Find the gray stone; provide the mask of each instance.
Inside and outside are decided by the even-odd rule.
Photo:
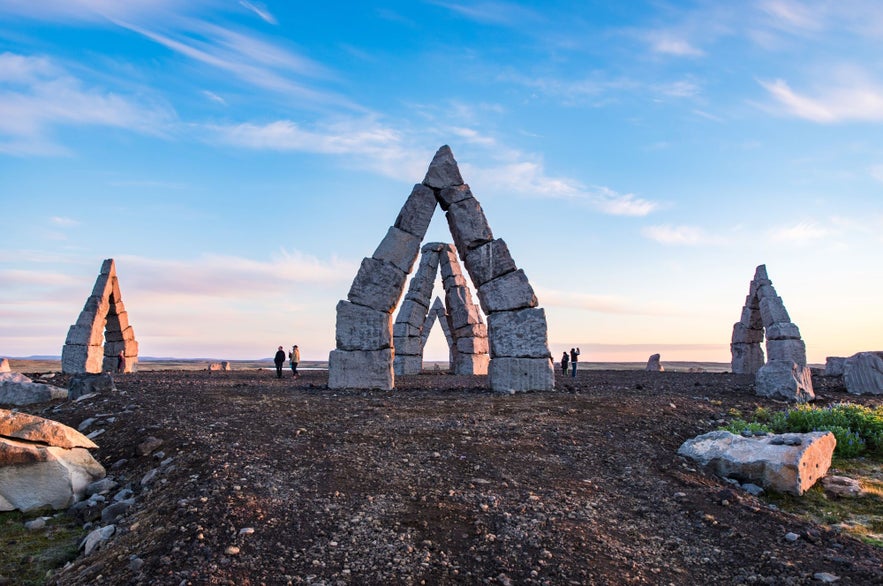
[[[550,391],[554,389],[554,369],[550,358],[515,358],[499,357],[491,360],[489,367],[490,386],[493,391],[505,393],[533,391]]]
[[[663,372],[665,368],[661,365],[660,360],[661,356],[657,353],[650,356],[647,364],[645,368],[646,371],[657,372]]]
[[[423,185],[438,190],[443,189],[447,187],[461,185],[464,183],[455,159],[449,146],[445,145],[438,150],[429,166],[427,173],[423,181]]]
[[[137,445],[136,450],[137,455],[142,456],[147,456],[163,445],[164,441],[162,439],[152,436],[148,436],[146,439]]]
[[[512,258],[505,242],[501,239],[496,239],[467,252],[464,260],[465,266],[475,286],[479,287],[489,281],[518,269]]]
[[[422,370],[422,356],[416,355],[404,355],[396,353],[393,364],[395,375],[407,375],[420,374]]]
[[[406,337],[421,336],[422,332],[421,328],[410,324],[397,322],[393,324],[393,337]]]
[[[824,376],[843,376],[846,358],[844,357],[827,357],[825,369]]]
[[[112,375],[108,372],[100,374],[80,373],[72,376],[70,380],[67,396],[68,400],[74,400],[84,395],[92,393],[109,393],[117,390]]]
[[[826,495],[830,498],[859,498],[865,496],[865,492],[857,480],[845,476],[830,475],[821,479],[822,485]]]
[[[488,354],[470,354],[465,353],[461,354],[455,354],[452,366],[452,370],[454,374],[463,375],[487,375],[490,361]]]
[[[388,313],[392,312],[396,306],[402,294],[406,277],[406,273],[391,263],[371,258],[364,259],[348,294],[348,301]]]
[[[459,354],[488,354],[489,350],[489,345],[488,338],[482,337],[469,337],[467,338],[460,338],[456,340],[456,349]]]
[[[537,299],[524,271],[518,270],[501,276],[484,284],[478,288],[478,295],[482,309],[486,315],[500,311],[511,311],[524,308],[536,307],[538,304]]]
[[[390,390],[394,389],[393,352],[389,349],[370,351],[353,351],[335,350],[330,353],[329,360],[329,389],[369,389]]]
[[[93,449],[99,447],[78,431],[70,427],[55,421],[34,415],[4,409],[0,409],[0,435],[7,438],[67,449],[78,448]]]
[[[337,305],[336,312],[336,340],[337,348],[343,350],[378,350],[391,347],[392,342],[392,330],[391,317],[389,313],[368,307],[340,300]]]
[[[748,328],[754,330],[763,330],[763,319],[759,308],[751,308],[746,305],[742,310],[741,318],[739,322]]]
[[[843,379],[847,390],[850,394],[862,395],[866,394],[875,395],[883,395],[883,352],[860,352],[846,359],[844,365]]]
[[[789,360],[770,360],[757,371],[755,382],[755,390],[758,395],[771,398],[802,403],[811,401],[815,398],[813,390],[810,369]]]
[[[766,338],[769,340],[800,340],[801,336],[798,327],[792,323],[783,323],[775,323],[766,328]]]
[[[374,259],[391,263],[401,270],[409,274],[419,253],[420,247],[420,239],[416,236],[393,226],[389,228],[387,234],[378,246],[373,255]]]
[[[423,346],[421,337],[406,337],[394,339],[394,343],[395,353],[397,354],[401,353],[407,355],[418,355],[422,356]]]
[[[467,287],[463,286],[461,287],[453,287],[447,290],[445,304],[450,326],[453,332],[465,326],[484,323],[477,308],[472,301],[471,295]],[[461,337],[455,333],[454,338]]]
[[[742,482],[749,481],[768,489],[801,496],[828,472],[836,442],[834,435],[829,432],[816,432],[804,434],[785,434],[800,441],[775,441],[778,436],[745,438],[726,431],[715,431],[688,440],[681,445],[677,454],[691,459],[707,470],[722,477],[733,478]]]
[[[422,301],[406,298],[402,303],[396,318],[396,324],[406,324],[418,328],[416,336],[420,336],[419,329],[425,321],[428,311],[428,307]]]
[[[85,495],[90,496],[96,494],[105,494],[117,487],[116,481],[109,477],[105,477],[101,479],[91,483],[85,488]]]
[[[104,354],[102,346],[90,346],[70,344],[65,344],[62,350],[62,371],[65,373],[101,373],[103,366]]]
[[[91,325],[81,325],[75,324],[70,327],[66,339],[65,344],[74,344],[90,346],[101,346],[104,341],[104,329],[103,324]]]
[[[113,535],[116,529],[115,525],[109,525],[94,530],[87,535],[80,544],[79,548],[84,550],[84,555],[88,556],[94,551],[104,546],[110,539]]]
[[[46,402],[67,397],[67,391],[59,387],[42,383],[35,383],[29,378],[19,373],[6,372],[0,374],[0,404],[20,406]]]
[[[102,510],[101,515],[101,522],[107,524],[116,523],[117,520],[126,513],[131,506],[135,504],[135,499],[126,499],[112,503]]]
[[[801,366],[806,366],[806,354],[805,343],[799,339],[768,339],[766,343],[767,357],[769,361],[777,360],[792,361]]]
[[[778,323],[790,323],[790,318],[781,298],[779,297],[768,297],[760,299],[760,311],[764,327],[768,328],[772,325]]]
[[[423,239],[433,216],[437,203],[433,190],[421,184],[416,184],[401,210],[394,224],[395,227],[416,236],[419,242]]]
[[[485,217],[483,210],[476,199],[470,198],[451,205],[445,215],[457,250],[461,259],[471,250],[493,240],[493,235]]]
[[[737,322],[733,328],[732,343],[753,343],[755,344],[763,342],[764,338],[764,330],[749,328],[741,322]]]
[[[755,343],[750,344],[738,343],[731,344],[732,361],[731,366],[734,374],[747,374],[754,375],[763,365],[765,361],[763,350],[759,344]]]
[[[505,311],[493,313],[488,316],[488,338],[490,342],[490,353],[492,358],[504,357],[547,358],[552,357],[548,348],[547,325],[544,309],[540,308],[528,308],[515,311]]]
[[[446,211],[454,204],[474,197],[468,185],[464,185],[460,185],[441,189],[437,196],[437,199],[442,209]]]

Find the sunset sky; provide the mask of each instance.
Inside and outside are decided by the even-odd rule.
[[[644,361],[658,351],[665,360],[730,361],[729,342],[756,266],[763,263],[807,345],[809,362],[883,348],[883,59],[883,9],[878,0],[543,1],[537,2],[414,0],[340,3],[228,0],[1,0],[0,22],[0,356],[59,355],[68,329],[75,322],[105,258],[115,258],[123,297],[143,355],[249,360],[270,356],[278,345],[299,344],[304,360],[325,360],[334,345],[335,304],[345,297],[362,257],[371,255],[440,145],[450,145],[497,238],[505,239],[547,312],[552,355],[579,344],[587,361]],[[443,215],[437,210],[427,241],[451,241]],[[447,357],[439,328],[426,354],[431,360]]]

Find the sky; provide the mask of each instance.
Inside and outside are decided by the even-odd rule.
[[[547,314],[552,356],[579,345],[583,361],[644,361],[657,351],[665,361],[730,361],[729,342],[757,265],[763,264],[806,343],[809,363],[883,347],[881,246],[883,242],[883,12],[877,0],[481,1],[410,0],[340,3],[233,0],[0,0],[0,356],[58,355],[106,258],[115,258],[122,296],[143,355],[249,360],[271,356],[277,346],[300,345],[303,360],[324,360],[334,347],[335,305],[345,298],[362,258],[371,255],[440,146],[449,144],[496,237],[505,240]],[[425,242],[452,240],[442,213],[437,210]],[[434,328],[425,358],[447,358],[441,330]]]

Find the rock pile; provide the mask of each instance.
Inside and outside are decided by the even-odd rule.
[[[806,364],[806,349],[797,326],[792,323],[782,300],[777,294],[767,274],[765,265],[759,265],[751,282],[740,321],[734,325],[731,343],[732,369],[735,374],[756,374],[756,391],[758,395],[801,402],[814,400],[810,371]],[[765,336],[768,361],[764,364],[764,354],[760,345]]]
[[[443,243],[430,243],[423,246],[421,260],[417,271],[411,281],[393,328],[395,354],[394,363],[395,374],[418,374],[422,369],[423,347],[436,318],[441,318],[449,346],[451,371],[456,374],[477,375],[487,374],[489,358],[488,353],[487,328],[479,310],[473,301],[472,294],[462,273],[455,249],[452,245]],[[430,300],[436,276],[440,269],[446,300],[445,305],[438,297],[430,310]]]
[[[547,326],[545,316],[523,271],[517,268],[504,241],[494,238],[480,205],[464,182],[449,147],[443,145],[435,155],[422,184],[415,186],[395,222],[371,258],[364,259],[346,299],[337,305],[337,347],[329,356],[329,388],[375,388],[387,390],[394,388],[394,343],[390,316],[402,295],[406,278],[415,261],[422,241],[437,204],[445,211],[455,248],[477,290],[481,307],[487,317],[490,362],[488,370],[492,389],[501,392],[551,390],[554,386],[554,373],[547,340]],[[473,315],[451,320],[452,330],[455,323],[472,330],[457,352],[481,356],[481,327]],[[416,356],[415,348],[406,348],[402,355]],[[452,313],[452,298],[447,299],[448,316]],[[458,289],[456,275],[443,276],[450,279]],[[473,368],[477,368],[481,359],[474,357]],[[469,308],[464,297],[461,308]],[[419,326],[421,322],[400,322]]]
[[[122,350],[124,356],[124,372],[132,372],[137,362],[138,346],[133,329],[129,324],[127,312],[123,304],[113,259],[106,259],[103,263],[91,295],[88,299],[76,322],[69,330],[62,352],[62,372],[67,373],[99,373],[103,371],[116,371],[118,356]]]

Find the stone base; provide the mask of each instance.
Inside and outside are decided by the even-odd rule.
[[[395,375],[412,375],[421,373],[423,360],[421,355],[406,355],[396,354],[393,363]]]
[[[733,374],[746,374],[755,375],[760,368],[764,365],[765,359],[763,350],[759,343],[731,343],[732,362],[731,362]]]
[[[554,369],[550,358],[518,358],[496,357],[490,361],[489,372],[491,389],[496,392],[554,391]]]
[[[755,391],[757,395],[772,398],[802,403],[811,401],[815,399],[811,377],[811,372],[808,367],[799,365],[791,361],[779,360],[772,360],[757,371],[755,383]]]
[[[67,374],[88,373],[98,374],[102,372],[104,356],[104,350],[102,346],[96,345],[85,346],[81,345],[66,344],[63,348],[62,353],[62,372]]]
[[[352,351],[332,350],[329,357],[329,377],[328,388],[333,389],[369,389],[394,390],[393,351],[389,349],[368,351]]]
[[[490,361],[489,354],[470,354],[458,353],[453,360],[452,370],[454,374],[463,375],[487,375]]]

